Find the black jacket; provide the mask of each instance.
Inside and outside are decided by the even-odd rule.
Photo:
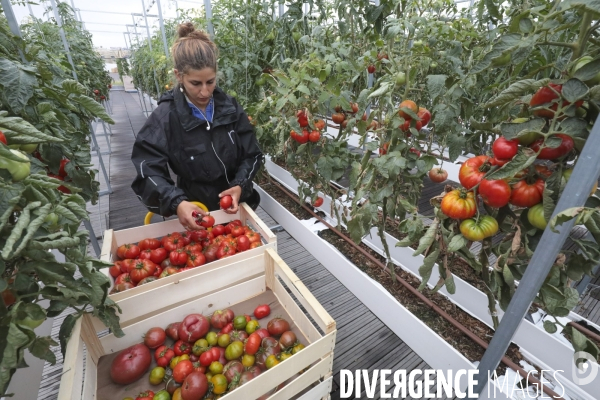
[[[219,193],[238,184],[242,189],[241,202],[245,201],[253,195],[252,180],[262,165],[262,154],[247,115],[235,99],[218,88],[213,91],[214,107],[214,115],[208,131],[206,122],[194,117],[185,97],[177,85],[173,90],[164,94],[160,99],[157,107],[149,117],[137,136],[131,156],[132,161],[137,171],[137,176],[131,186],[143,204],[152,212],[165,216],[173,215],[182,200],[199,201],[205,204],[210,211],[219,209]],[[177,186],[170,177],[167,164],[177,176]]]

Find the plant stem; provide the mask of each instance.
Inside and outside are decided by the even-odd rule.
[[[570,61],[573,61],[580,57],[583,52],[584,52],[586,44],[586,38],[590,29],[590,25],[592,21],[592,15],[590,12],[586,11],[581,22],[578,41],[576,44],[576,47],[574,47],[572,56]]]
[[[482,247],[480,253],[480,262],[482,266],[481,276],[485,284],[485,292],[488,299],[488,307],[492,318],[493,326],[494,330],[496,330],[499,324],[499,320],[497,315],[496,306],[496,300],[494,295],[490,288],[491,284],[490,285],[489,263],[487,251],[491,246],[491,238],[485,238],[482,243]]]

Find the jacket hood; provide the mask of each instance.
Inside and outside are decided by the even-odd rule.
[[[174,101],[173,90],[170,90],[162,94],[158,101],[158,105],[159,104],[166,101]]]

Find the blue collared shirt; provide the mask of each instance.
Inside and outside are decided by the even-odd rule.
[[[188,104],[192,111],[193,115],[197,118],[201,120],[207,120],[208,117],[208,122],[213,123],[214,109],[213,101],[212,98],[206,108],[206,112],[204,113],[197,107],[191,102],[188,99]],[[186,99],[187,101],[187,96]]]

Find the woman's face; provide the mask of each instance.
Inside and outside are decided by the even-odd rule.
[[[208,105],[216,85],[216,71],[209,67],[207,67],[200,70],[195,69],[191,69],[185,74],[179,73],[179,70],[174,70],[177,79],[184,88],[187,96],[196,106],[204,108]]]

